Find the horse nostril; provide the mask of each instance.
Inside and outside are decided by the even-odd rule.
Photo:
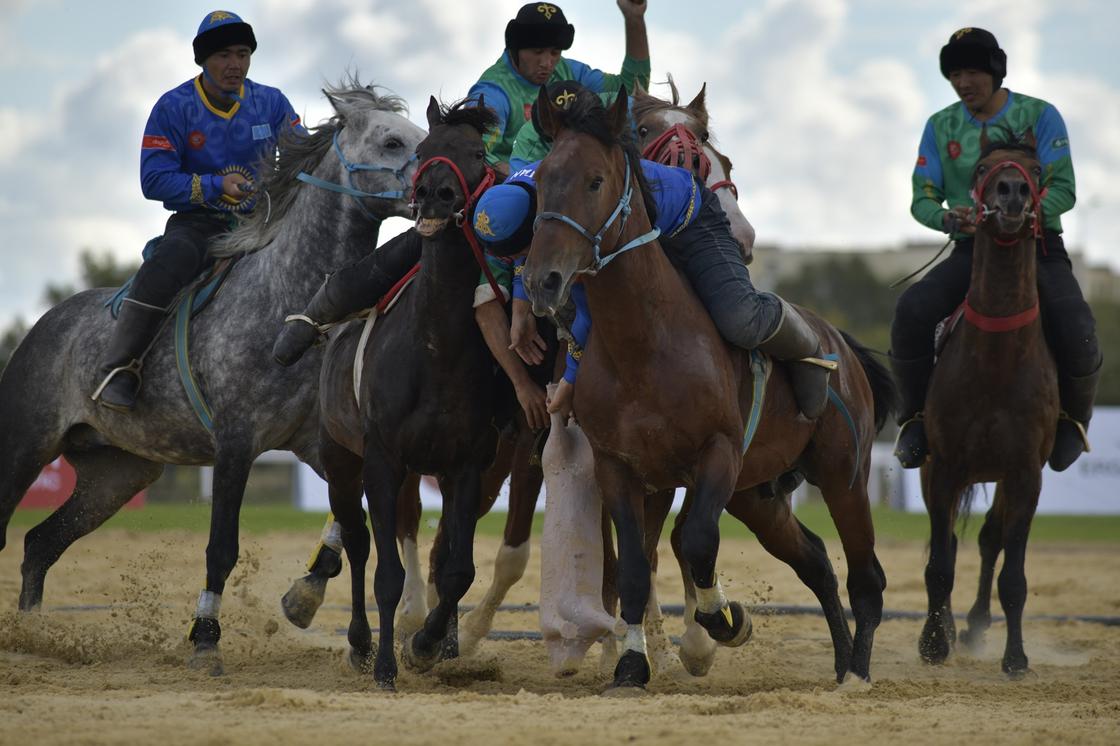
[[[428,188],[425,186],[418,186],[415,191],[416,197],[420,199],[424,199],[428,196],[429,192]]]
[[[1019,195],[1023,198],[1029,197],[1030,193],[1030,187],[1025,183],[1021,183],[1019,189]]]
[[[1006,182],[999,182],[997,185],[997,194],[1004,197],[1009,196],[1011,192],[1010,187]]]
[[[454,190],[447,186],[441,187],[437,190],[437,196],[441,201],[450,202],[454,200],[455,196]]]
[[[554,293],[560,288],[562,281],[560,273],[553,271],[546,276],[541,284],[543,290],[550,293]]]

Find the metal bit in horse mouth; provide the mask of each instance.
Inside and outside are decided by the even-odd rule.
[[[416,229],[419,234],[424,237],[430,237],[440,232],[447,226],[448,218],[417,218],[415,225]]]

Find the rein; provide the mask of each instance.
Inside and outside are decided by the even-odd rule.
[[[617,257],[637,247],[655,240],[661,233],[660,229],[655,227],[630,241],[610,254],[603,256],[601,252],[601,243],[605,233],[618,217],[622,216],[619,229],[619,236],[623,233],[629,216],[632,211],[630,204],[633,193],[630,157],[625,155],[625,171],[623,192],[616,206],[606,221],[597,233],[593,235],[579,223],[562,213],[546,211],[538,214],[534,221],[533,228],[535,232],[543,220],[557,220],[573,228],[591,243],[594,253],[592,263],[587,267],[574,273],[594,276]]]
[[[417,157],[414,153],[398,168],[349,162],[338,144],[338,130],[332,138],[333,149],[348,175],[349,186],[328,181],[302,171],[295,177],[300,181],[330,191],[350,196],[356,200],[363,213],[372,221],[379,224],[383,219],[372,214],[361,200],[365,198],[388,199],[401,199],[405,194],[404,189],[372,193],[358,189],[354,184],[354,173],[359,171],[382,172],[392,173],[404,188],[408,183],[403,173]]]
[[[500,299],[505,296],[493,275],[484,257],[482,249],[467,218],[468,213],[482,194],[496,182],[496,172],[487,164],[483,177],[473,191],[469,187],[462,171],[452,160],[444,156],[437,156],[424,161],[413,176],[410,206],[415,210],[417,206],[415,199],[416,183],[425,170],[438,163],[442,163],[448,166],[456,176],[465,199],[463,208],[454,214],[456,227],[461,228],[474,256],[496,297]]]

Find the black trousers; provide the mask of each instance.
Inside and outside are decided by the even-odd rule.
[[[1060,375],[1076,377],[1087,376],[1099,367],[1101,358],[1092,312],[1072,271],[1072,267],[1060,233],[1047,230],[1036,248],[1038,289],[1042,322],[1047,341],[1054,353]],[[891,329],[892,355],[901,360],[912,360],[933,356],[934,332],[937,324],[955,310],[963,301],[970,284],[973,242],[970,238],[957,241],[950,256],[930,270],[924,277],[905,290],[898,299]]]
[[[213,261],[208,253],[209,241],[231,230],[228,216],[217,211],[201,209],[174,213],[167,221],[163,237],[156,245],[151,256],[144,261],[134,280],[129,297],[146,304],[161,307],[168,306],[180,290],[195,278]]]

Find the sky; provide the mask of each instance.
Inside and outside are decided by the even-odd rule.
[[[756,228],[759,243],[792,247],[887,247],[913,241],[941,243],[942,238],[910,217],[910,177],[925,120],[956,99],[938,69],[938,51],[955,29],[976,25],[993,31],[1009,57],[1006,87],[1052,102],[1068,126],[1078,186],[1078,206],[1063,218],[1068,246],[1120,271],[1120,191],[1110,188],[1120,173],[1120,68],[1110,50],[1120,26],[1120,4],[1110,0],[748,0],[647,1],[654,93],[667,98],[666,74],[671,72],[687,102],[706,81],[712,134],[732,161],[742,209]],[[204,15],[219,7],[236,13],[253,25],[259,43],[249,77],[283,90],[307,124],[315,124],[330,114],[319,88],[350,70],[405,97],[413,120],[422,125],[429,95],[456,101],[502,52],[504,26],[522,4],[515,0],[241,0],[222,6],[179,0],[0,0],[0,327],[17,317],[31,322],[46,310],[41,300],[46,283],[76,282],[81,249],[109,250],[123,260],[136,258],[147,239],[160,233],[169,212],[140,195],[139,143],[151,107],[162,93],[197,74],[190,43]],[[619,70],[624,52],[622,15],[611,0],[568,0],[558,3],[577,30],[569,56],[610,72]],[[408,226],[395,218],[382,229],[383,240]]]

